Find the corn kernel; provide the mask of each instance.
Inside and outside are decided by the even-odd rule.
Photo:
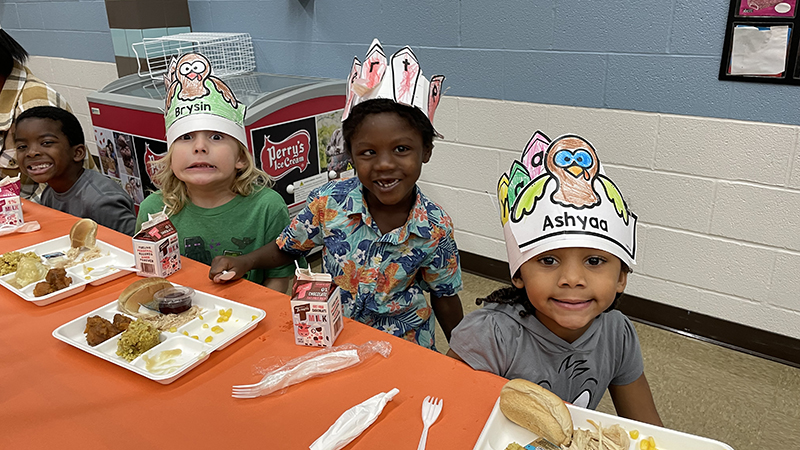
[[[213,326],[215,327],[211,328],[211,331],[218,334],[223,332],[224,330],[222,327],[218,326]]]
[[[189,336],[189,333],[187,331],[183,331],[183,334],[187,336]]]
[[[258,315],[252,315],[252,320],[256,320],[257,316]]]
[[[656,445],[653,436],[649,436],[647,440],[649,441],[650,445],[650,449],[652,450],[656,450]]]
[[[168,329],[169,332],[173,333],[177,331],[177,327],[173,326]]]
[[[639,435],[639,431],[637,430],[633,430],[629,432],[631,439],[638,439]]]
[[[195,335],[191,336],[191,337],[197,340],[199,340],[199,336]]]
[[[204,319],[202,315],[198,315],[198,317],[201,321],[202,320]]]
[[[208,343],[209,343],[213,341],[213,337],[211,336],[209,336],[205,338],[205,342]]]
[[[641,442],[640,440],[639,446],[640,450],[652,450],[650,447],[650,442],[647,440],[642,440]]]
[[[209,328],[209,325],[206,323],[205,322],[202,326],[202,328],[207,329]]]

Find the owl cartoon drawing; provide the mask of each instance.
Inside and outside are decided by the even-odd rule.
[[[205,56],[195,53],[188,53],[179,58],[173,58],[164,77],[164,81],[167,89],[166,107],[168,111],[176,91],[180,100],[192,100],[204,97],[211,94],[206,80],[214,87],[233,108],[237,108],[239,103],[230,89],[223,81],[211,74],[211,66],[209,61]]]
[[[518,161],[514,162],[509,176],[502,178],[498,188],[498,194],[502,203],[504,224],[507,219],[517,222],[534,210],[538,201],[544,197],[547,184],[555,181],[556,187],[550,199],[553,203],[566,207],[577,209],[592,208],[601,203],[604,196],[614,205],[618,216],[628,223],[628,209],[619,191],[612,181],[600,172],[600,164],[596,153],[591,144],[578,136],[568,135],[559,138],[549,144],[544,152],[544,166],[545,172],[532,179],[528,168]],[[523,155],[523,160],[537,160],[529,155]],[[538,132],[535,136],[550,141],[542,134]],[[602,192],[596,189],[596,184],[600,184]],[[540,146],[537,151],[542,151]]]

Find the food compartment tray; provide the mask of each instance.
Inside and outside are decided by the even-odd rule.
[[[624,418],[566,404],[573,421],[573,427],[591,430],[595,429],[586,421],[590,419],[606,428],[616,424],[620,425],[628,433],[633,430],[639,430],[639,438],[631,439],[630,450],[638,450],[640,441],[652,435],[659,450],[734,450],[730,446],[718,441]],[[499,397],[475,445],[473,450],[503,450],[512,442],[524,446],[536,439],[538,435],[527,430],[507,419],[499,408]]]
[[[173,331],[161,331],[160,343],[130,362],[116,355],[119,334],[94,347],[88,345],[84,332],[88,317],[97,315],[112,322],[115,314],[127,315],[120,311],[116,300],[75,319],[57,328],[52,334],[55,338],[84,351],[145,377],[163,384],[171,383],[207,359],[211,352],[221,350],[253,329],[267,315],[263,310],[196,290],[192,303],[202,308],[200,315]],[[177,349],[181,349],[181,355],[175,359],[174,369],[168,373],[153,373],[147,370],[144,357],[153,358],[163,351]],[[230,317],[226,314],[230,310]]]
[[[102,241],[97,240],[97,246],[101,249],[102,256],[66,269],[67,274],[72,280],[70,286],[47,295],[38,297],[33,296],[33,291],[37,281],[20,289],[10,283],[16,278],[16,271],[0,277],[0,284],[23,299],[39,306],[44,306],[82,292],[87,285],[97,286],[129,274],[129,271],[121,270],[115,267],[133,267],[135,262],[132,254]],[[31,246],[16,250],[21,253],[34,252],[39,256],[59,252],[66,253],[72,244],[68,235]]]

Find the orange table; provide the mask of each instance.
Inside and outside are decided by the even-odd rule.
[[[472,449],[506,380],[490,374],[474,371],[461,363],[348,319],[336,345],[388,339],[394,349],[388,360],[376,355],[361,365],[293,386],[283,394],[244,400],[231,398],[231,386],[259,381],[261,377],[252,372],[258,364],[287,360],[318,349],[294,345],[288,296],[245,281],[217,286],[207,279],[207,266],[183,258],[183,269],[169,278],[174,282],[266,310],[267,316],[255,329],[170,384],[164,386],[55,339],[51,334],[58,326],[112,301],[136,276],[132,274],[100,286],[87,286],[84,292],[47,306],[35,306],[0,287],[0,448],[83,448],[226,449],[230,448],[305,449],[347,409],[378,393],[398,388],[400,392],[386,407],[379,419],[346,449],[415,449],[422,431],[421,404],[427,394],[444,398],[444,410],[429,434],[428,449]],[[76,218],[32,203],[24,203],[25,221],[39,221],[41,231],[0,237],[0,254],[68,234]],[[127,251],[133,250],[130,237],[102,227],[97,238]]]

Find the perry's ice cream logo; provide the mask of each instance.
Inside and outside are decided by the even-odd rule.
[[[147,174],[151,181],[152,181],[156,173],[157,169],[152,163],[156,161],[161,159],[166,154],[157,154],[150,148],[149,143],[145,142],[145,151],[143,156],[145,164],[145,167]]]
[[[310,134],[307,130],[299,130],[280,142],[272,142],[267,135],[265,138],[265,142],[260,155],[262,169],[268,174],[275,179],[280,179],[292,170],[296,168],[302,173],[309,164]]]
[[[582,246],[603,249],[614,253],[630,265],[635,262],[635,235],[636,215],[630,212],[621,194],[614,183],[603,173],[596,153],[591,144],[579,136],[565,135],[551,142],[543,133],[537,131],[531,139],[520,161],[514,161],[509,174],[504,174],[498,182],[498,195],[504,227],[510,227],[520,252],[527,252],[548,245],[549,249],[559,247],[557,240],[565,241],[572,240],[571,244],[562,246]]]

